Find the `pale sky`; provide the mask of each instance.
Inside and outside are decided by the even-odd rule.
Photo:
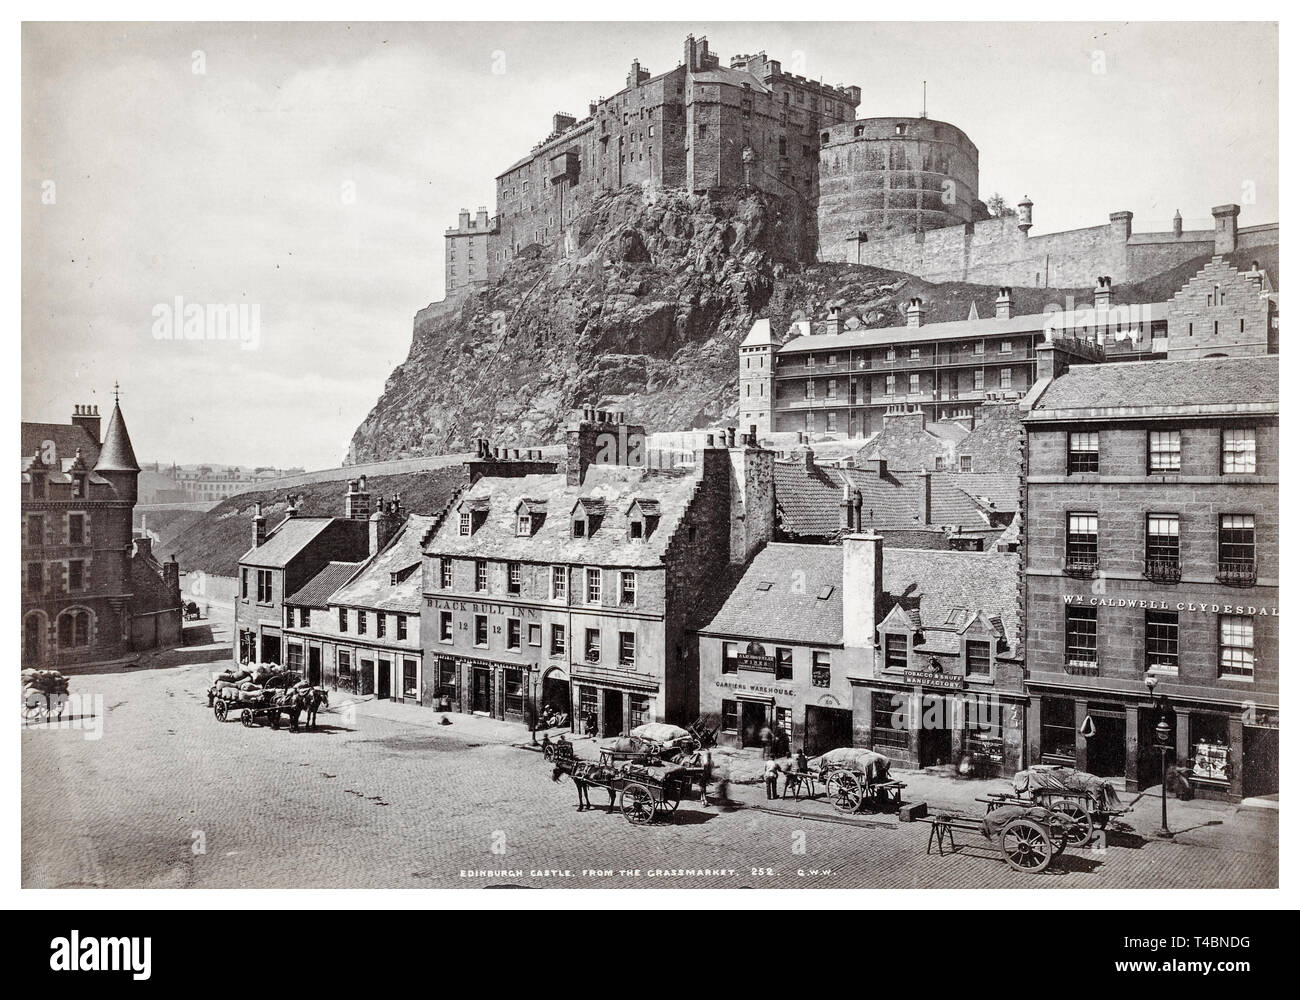
[[[633,57],[657,74],[678,64],[685,34],[706,35],[721,57],[762,50],[805,76],[863,87],[859,117],[917,114],[926,79],[929,116],[961,127],[980,150],[980,194],[1033,198],[1036,234],[1103,223],[1111,211],[1132,210],[1137,229],[1164,229],[1179,208],[1189,229],[1209,225],[1212,205],[1241,202],[1243,226],[1278,220],[1278,57],[1276,28],[1258,24],[896,24],[652,24],[248,25],[26,24],[23,33],[23,419],[66,421],[75,403],[98,402],[107,413],[115,380],[140,459],[319,467],[337,465],[392,369],[407,356],[415,310],[442,297],[443,231],[462,208],[493,207],[494,177],[547,133],[553,111],[585,115],[587,102],[620,90]],[[155,305],[186,302],[258,305],[261,337],[255,351],[227,342],[160,341],[154,337]]]

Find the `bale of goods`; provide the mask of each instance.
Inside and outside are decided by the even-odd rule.
[[[47,695],[68,693],[68,679],[58,670],[29,668],[21,671],[21,677],[24,688],[30,688]]]
[[[240,689],[237,696],[237,700],[242,703],[253,703],[260,702],[263,697],[264,689],[260,687],[250,685]]]

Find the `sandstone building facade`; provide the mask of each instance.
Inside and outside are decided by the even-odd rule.
[[[124,657],[137,650],[180,644],[182,628],[178,566],[173,560],[162,564],[153,556],[148,539],[133,539],[132,523],[140,470],[120,407],[116,403],[101,442],[99,407],[78,404],[68,424],[23,422],[21,432],[23,453],[21,482],[22,544],[22,666],[60,668]]]
[[[1123,776],[1130,791],[1159,783],[1161,761],[1154,730],[1163,717],[1173,729],[1170,763],[1187,769],[1196,794],[1237,799],[1277,791],[1278,629],[1278,359],[1261,356],[1083,366],[1046,379],[1023,403],[1027,440],[1025,611],[1029,763],[1063,763],[1104,776]]]

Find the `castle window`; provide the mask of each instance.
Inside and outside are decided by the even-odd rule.
[[[70,593],[84,589],[84,562],[81,560],[71,560],[68,564],[67,589]]]

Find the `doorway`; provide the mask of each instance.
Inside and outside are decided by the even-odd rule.
[[[363,696],[367,696],[374,693],[374,661],[371,659],[361,659],[360,662],[358,681],[360,689],[358,693]]]
[[[1102,714],[1092,711],[1091,716],[1095,732],[1087,741],[1087,771],[1099,777],[1124,777],[1126,768],[1125,754],[1126,732],[1126,719],[1121,716]]]
[[[623,717],[623,695],[621,691],[613,690],[604,690],[604,736],[607,737],[623,735],[624,722]]]
[[[308,657],[308,681],[313,686],[319,686],[321,682],[321,651],[320,646],[309,646]]]
[[[762,746],[761,734],[763,729],[769,726],[768,719],[768,706],[763,702],[741,701],[741,747],[758,747]]]
[[[24,662],[30,664],[40,664],[43,649],[43,627],[41,618],[39,614],[33,614],[28,617],[24,625]]]
[[[471,704],[473,713],[490,714],[491,708],[491,674],[489,669],[484,667],[473,667],[472,676]]]
[[[918,733],[918,755],[920,768],[953,764],[953,752],[952,729],[947,723],[936,726],[922,726]]]
[[[818,756],[832,749],[853,746],[852,712],[848,710],[809,705],[806,709],[805,724],[804,747],[807,756]]]
[[[379,659],[378,664],[376,697],[380,699],[392,700],[392,665],[390,661]]]
[[[1279,730],[1252,726],[1243,726],[1242,797],[1263,796],[1277,794],[1279,790]]]

